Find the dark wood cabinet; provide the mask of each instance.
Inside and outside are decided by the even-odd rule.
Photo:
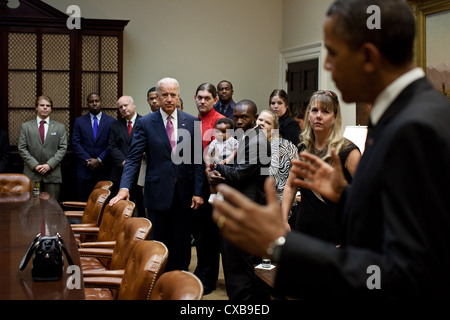
[[[39,0],[20,0],[18,8],[11,8],[12,1],[0,0],[0,38],[1,42],[0,55],[0,127],[9,133],[11,152],[9,172],[22,172],[23,164],[17,153],[17,145],[21,124],[35,117],[35,100],[38,95],[48,95],[54,102],[51,118],[64,124],[68,133],[69,151],[63,163],[64,184],[71,184],[74,173],[69,173],[73,167],[75,159],[71,151],[70,140],[72,127],[76,118],[86,113],[86,98],[89,93],[96,92],[102,96],[103,112],[117,118],[116,100],[122,95],[123,67],[123,31],[128,22],[127,20],[79,19],[79,29],[70,29],[67,22],[70,16]],[[63,191],[63,197],[71,193]]]

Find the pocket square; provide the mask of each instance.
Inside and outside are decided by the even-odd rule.
[[[56,136],[58,134],[56,132],[52,132],[50,133],[52,136]]]

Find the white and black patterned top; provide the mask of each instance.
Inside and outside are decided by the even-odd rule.
[[[281,138],[276,138],[271,141],[271,148],[272,154],[271,161],[271,165],[269,169],[269,174],[274,178],[277,194],[281,204],[282,196],[287,181],[292,164],[291,163],[292,159],[298,159],[298,149],[291,141]]]

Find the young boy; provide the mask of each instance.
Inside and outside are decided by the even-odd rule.
[[[208,151],[205,157],[206,167],[210,168],[212,164],[228,164],[232,162],[235,157],[237,153],[238,146],[238,142],[233,136],[234,123],[231,119],[227,118],[221,118],[216,121],[215,126],[216,135],[214,140],[209,144]],[[215,196],[216,196],[216,192],[215,188],[211,186],[211,195],[209,199],[210,203]]]

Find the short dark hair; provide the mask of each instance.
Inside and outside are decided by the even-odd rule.
[[[231,82],[227,80],[222,80],[218,83],[217,88],[218,88],[221,83],[225,82],[229,84],[230,84],[231,89],[233,90],[233,86]]]
[[[197,89],[195,94],[197,95],[199,91],[207,91],[212,94],[213,98],[216,98],[217,96],[217,91],[215,86],[209,83],[202,83]]]
[[[415,19],[411,9],[405,0],[336,0],[329,8],[327,15],[335,18],[336,22],[334,30],[335,34],[345,41],[351,48],[356,49],[366,42],[370,42],[376,46],[384,57],[392,64],[398,66],[403,66],[412,61],[413,57],[413,49],[415,34]],[[366,9],[373,5],[380,7],[381,29],[369,29],[367,25],[367,20],[369,16]]]
[[[147,93],[147,99],[149,94],[149,93],[154,92],[156,92],[156,87],[153,87],[149,89]]]
[[[295,118],[303,119],[305,115],[306,107],[304,106],[300,106],[295,110],[294,115]]]
[[[252,112],[250,113],[256,117],[257,115],[257,107],[255,103],[251,100],[249,99],[245,99],[240,101],[236,104],[235,109],[240,106],[246,106],[250,109],[247,109]]]
[[[223,123],[230,126],[230,129],[234,129],[234,121],[229,118],[221,118],[216,121],[215,126],[219,125],[217,124],[221,124]]]
[[[95,92],[92,92],[94,93],[90,93],[87,97],[87,99],[86,97],[87,102],[89,102],[89,98],[93,95],[97,95],[99,98],[101,102],[101,98],[100,94],[99,94]]]

